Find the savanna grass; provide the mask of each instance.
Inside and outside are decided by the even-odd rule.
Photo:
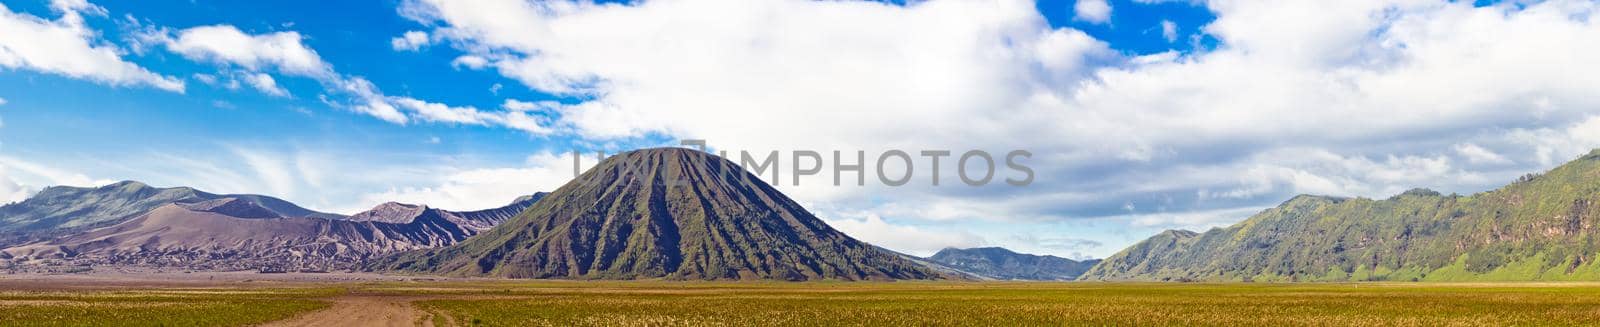
[[[0,291],[0,326],[243,326],[288,318],[296,314],[326,308],[328,303],[313,299],[337,294],[335,289],[251,289],[205,288],[201,289],[164,289],[97,291]]]
[[[451,290],[435,289],[423,292],[453,296],[418,302],[418,306],[435,314],[435,322],[468,325],[519,326],[801,326],[920,325],[950,326],[1087,325],[1340,326],[1491,326],[1536,325],[1574,326],[1600,324],[1600,285],[1588,284],[1165,284],[1049,283],[994,283],[716,284],[633,283],[629,284],[533,283],[510,285],[480,285]]]

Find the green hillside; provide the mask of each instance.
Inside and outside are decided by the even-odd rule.
[[[1541,175],[1529,175],[1499,189],[1470,196],[1444,195],[1425,189],[1413,190],[1382,200],[1301,195],[1232,226],[1199,233],[1184,231],[1167,231],[1136,244],[1102,261],[1080,278],[1086,280],[1318,281],[1505,281],[1600,280],[1600,266],[1596,263],[1600,248],[1596,201],[1600,199],[1600,149]]]

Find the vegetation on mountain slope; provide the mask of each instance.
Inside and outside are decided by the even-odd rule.
[[[1600,227],[1596,223],[1600,214],[1600,149],[1541,175],[1529,175],[1499,189],[1469,196],[1445,195],[1419,188],[1384,200],[1314,196],[1299,196],[1232,226],[1203,232],[1170,231],[1154,236],[1102,261],[1080,278],[1090,280],[1323,281],[1380,281],[1600,280]]]

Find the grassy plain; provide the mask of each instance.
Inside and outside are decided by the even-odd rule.
[[[1455,326],[1592,325],[1600,323],[1600,284],[1118,284],[1094,283],[853,283],[768,284],[603,283],[538,282],[513,284],[479,284],[456,289],[390,289],[445,296],[417,302],[418,307],[435,313],[436,324],[456,323],[507,326],[631,326],[738,326],[973,325],[1084,325],[1371,326]]]
[[[337,294],[332,290],[304,289],[267,289],[183,288],[179,289],[138,289],[107,291],[78,290],[34,291],[0,291],[0,326],[234,326],[258,324],[288,318],[296,314],[327,308],[327,302],[314,299]]]
[[[435,281],[224,283],[200,286],[138,286],[113,289],[68,287],[45,289],[12,289],[14,285],[0,284],[0,326],[102,325],[205,326],[249,325],[294,317],[314,325],[318,310],[346,303],[358,314],[375,305],[393,304],[391,312],[418,326],[484,325],[497,326],[831,326],[1111,325],[1346,326],[1441,326],[1592,325],[1600,323],[1600,283],[1351,283],[1329,284],[1179,284],[971,282],[918,282],[866,283],[518,281]]]

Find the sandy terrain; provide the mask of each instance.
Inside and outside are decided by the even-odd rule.
[[[182,294],[214,292],[249,293],[254,288],[283,288],[314,287],[382,281],[444,282],[474,280],[431,277],[385,275],[369,273],[290,273],[264,274],[246,271],[234,272],[104,271],[98,271],[91,273],[73,274],[12,273],[0,275],[0,291],[90,291],[128,289],[153,290],[149,292]],[[432,315],[415,308],[411,303],[426,297],[403,295],[363,294],[358,293],[318,299],[330,302],[331,307],[263,326],[433,326]],[[17,305],[38,305],[37,301],[0,301],[0,306]]]
[[[415,326],[420,321],[423,326],[433,326],[431,316],[413,307],[410,303],[417,297],[369,295],[353,295],[333,298],[331,308],[309,313],[294,318],[262,325],[268,327],[333,326]]]

